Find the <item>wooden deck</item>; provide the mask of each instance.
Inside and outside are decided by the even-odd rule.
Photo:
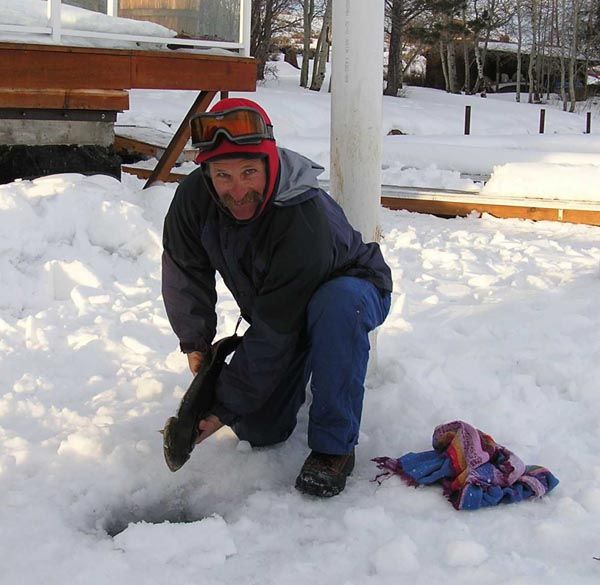
[[[23,88],[51,90],[85,89],[98,90],[151,89],[167,89],[209,91],[256,91],[256,67],[254,59],[244,57],[169,50],[161,51],[148,51],[15,43],[0,43],[0,88],[13,89]]]
[[[245,91],[252,92],[256,90],[256,64],[254,58],[187,50],[167,50],[157,51],[114,49],[0,42],[0,115],[10,119],[54,119],[63,112],[65,119],[70,118],[72,111],[86,112],[77,116],[87,119],[92,115],[101,120],[107,119],[105,111],[117,112],[129,108],[128,89],[195,90],[198,95],[163,153],[153,173],[149,176],[146,187],[158,180],[165,180],[184,148],[190,136],[189,122],[192,116],[208,109],[217,94],[226,95],[231,91]],[[141,146],[123,139],[117,148],[134,149]]]

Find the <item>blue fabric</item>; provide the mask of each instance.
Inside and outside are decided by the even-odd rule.
[[[272,444],[288,439],[296,424],[297,413],[305,399],[305,390],[311,373],[312,404],[309,413],[308,443],[312,450],[332,454],[347,454],[357,444],[364,394],[364,385],[370,348],[368,333],[381,324],[390,310],[391,293],[382,294],[371,282],[353,277],[340,277],[324,283],[314,294],[307,309],[307,327],[308,347],[298,351],[284,378],[267,402],[259,411],[242,417],[232,425],[237,436],[256,446]]]
[[[541,497],[556,487],[559,481],[547,468],[539,466],[527,466],[513,453],[498,443],[489,435],[462,421],[455,421],[435,427],[432,442],[435,450],[416,453],[408,453],[398,458],[379,457],[372,460],[384,471],[378,478],[396,474],[409,484],[414,486],[441,483],[445,494],[456,509],[474,510],[482,507],[495,506],[501,503],[515,503],[533,497]]]

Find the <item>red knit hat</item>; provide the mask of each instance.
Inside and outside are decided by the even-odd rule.
[[[200,151],[194,160],[198,164],[202,164],[218,158],[229,157],[236,154],[245,155],[258,155],[266,158],[268,181],[264,200],[255,217],[261,214],[273,195],[278,177],[280,163],[275,139],[263,139],[259,144],[252,144],[238,145],[231,142],[224,137],[219,141],[214,149],[206,151]],[[243,98],[228,98],[218,101],[210,110],[211,114],[240,107],[253,109],[258,112],[267,125],[272,126],[271,120],[261,106],[250,100]]]

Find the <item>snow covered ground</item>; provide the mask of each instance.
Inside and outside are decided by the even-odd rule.
[[[326,502],[303,497],[293,489],[293,481],[306,455],[306,409],[292,438],[280,447],[253,450],[225,428],[201,446],[182,470],[173,475],[163,462],[160,430],[191,378],[167,321],[160,296],[161,225],[175,187],[167,184],[142,191],[142,182],[126,175],[122,183],[100,176],[60,175],[0,186],[0,581],[2,585],[126,584],[289,585],[395,585],[409,580],[416,584],[578,585],[598,583],[600,572],[600,456],[600,402],[597,394],[600,375],[600,229],[588,226],[475,217],[449,220],[382,209],[383,251],[393,270],[395,289],[391,314],[378,335],[378,369],[370,374],[355,472],[342,495]],[[372,481],[377,471],[370,458],[428,449],[435,425],[460,418],[490,433],[529,463],[546,465],[562,483],[544,500],[469,513],[455,511],[437,488],[411,489],[393,477],[380,486]],[[328,96],[300,91],[283,73],[256,96],[272,115],[280,143],[327,163]],[[427,90],[415,90],[410,101],[386,99],[386,126],[409,123],[423,135],[435,117],[434,140],[460,140],[462,99],[453,104]],[[516,133],[528,140],[525,120],[538,118],[536,107],[485,101],[489,157]],[[135,92],[127,121],[175,121],[191,95]],[[571,152],[582,117],[555,112],[548,116],[562,132],[545,138],[544,153]],[[219,284],[219,334],[232,334],[238,314],[230,294]],[[394,137],[386,138],[387,173],[410,172],[387,145]],[[429,167],[429,172],[460,182],[458,170]],[[424,155],[419,166],[427,170],[430,160]]]

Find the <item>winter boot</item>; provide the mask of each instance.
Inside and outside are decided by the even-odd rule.
[[[347,478],[353,470],[355,462],[354,450],[348,455],[330,455],[312,451],[306,460],[296,480],[295,488],[305,494],[321,497],[331,497],[339,494],[344,490]]]

